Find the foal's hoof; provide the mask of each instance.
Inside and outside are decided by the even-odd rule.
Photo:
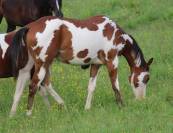
[[[31,116],[32,112],[32,110],[27,110],[26,114],[27,116]]]
[[[16,112],[10,112],[9,116],[10,118],[14,117],[14,116]]]
[[[87,105],[85,105],[85,109],[86,111],[90,110],[91,106]]]
[[[65,110],[67,109],[65,105],[64,104],[64,103],[58,105],[59,110],[60,110],[66,109]]]
[[[125,106],[122,100],[117,100],[119,101],[116,101],[118,105],[118,106],[120,109]]]

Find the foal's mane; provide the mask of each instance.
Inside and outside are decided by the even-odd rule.
[[[145,67],[146,63],[145,59],[144,58],[143,52],[142,51],[138,45],[138,44],[134,38],[130,35],[129,35],[133,41],[133,44],[131,45],[136,54],[137,55],[135,55],[137,59],[137,56],[140,56],[141,61],[141,65],[139,66]]]

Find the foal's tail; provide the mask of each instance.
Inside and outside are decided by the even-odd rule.
[[[29,29],[25,27],[23,28],[16,32],[16,33],[13,39],[12,43],[10,47],[10,51],[11,51],[10,53],[12,65],[13,75],[16,78],[18,76],[19,70],[25,66],[28,60],[28,53],[27,46],[25,42],[26,35]]]

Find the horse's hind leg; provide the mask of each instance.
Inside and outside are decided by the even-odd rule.
[[[16,112],[16,109],[20,100],[22,94],[26,83],[29,79],[30,77],[30,73],[29,72],[25,72],[19,71],[19,75],[17,81],[16,88],[13,100],[13,102],[10,114],[11,118]]]
[[[90,78],[88,86],[88,93],[86,102],[85,107],[86,111],[87,110],[91,108],[91,103],[93,94],[95,89],[97,76],[98,71],[100,67],[100,65],[93,65],[95,64],[91,65],[90,72]]]
[[[117,71],[118,63],[118,58],[116,55],[114,59],[109,61],[106,63],[109,74],[110,79],[111,81],[112,87],[114,91],[116,99],[116,101],[120,107],[121,106],[123,105],[122,97],[120,91],[118,77]]]

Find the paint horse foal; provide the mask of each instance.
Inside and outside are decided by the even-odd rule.
[[[45,17],[40,19],[36,21],[31,24],[30,28],[26,27],[21,30],[25,31],[26,35],[22,34],[17,34],[14,43],[13,47],[19,49],[21,45],[26,45],[22,42],[25,42],[30,53],[33,58],[35,65],[35,71],[30,86],[30,90],[28,100],[28,109],[31,114],[34,96],[38,87],[43,80],[46,81],[49,87],[49,76],[50,78],[49,69],[51,64],[56,57],[61,61],[68,64],[87,65],[91,64],[90,73],[90,78],[88,88],[88,94],[85,107],[86,109],[90,109],[92,97],[93,93],[95,89],[97,76],[98,71],[101,65],[106,65],[108,70],[113,89],[115,93],[117,103],[122,106],[122,99],[119,86],[117,70],[118,68],[118,55],[122,55],[126,58],[131,70],[130,82],[133,88],[134,93],[137,98],[143,98],[145,95],[146,85],[149,79],[149,66],[152,62],[153,59],[150,59],[148,63],[144,60],[143,54],[136,42],[131,36],[127,34],[114,22],[108,18],[104,16],[96,16],[86,20],[65,19],[61,19],[54,17]],[[17,63],[18,54],[12,57]]]
[[[13,52],[11,48],[11,44],[14,36],[16,32],[14,32],[16,31],[5,34],[0,34],[0,78],[4,78],[13,77],[14,75],[14,73],[19,73],[17,77],[16,75],[17,80],[16,89],[15,93],[11,110],[10,115],[12,116],[15,114],[19,101],[24,89],[26,83],[30,78],[32,74],[33,76],[33,72],[31,72],[32,67],[33,69],[34,64],[32,59],[31,56],[28,56],[28,52],[26,51],[24,51],[23,56],[19,58],[18,67],[18,72],[14,72],[11,64],[16,62],[12,62],[10,55],[12,55]],[[40,88],[40,95],[43,96],[45,104],[49,106],[50,105],[48,100],[47,95],[46,89],[43,82],[41,87]],[[53,89],[48,89],[48,91],[55,99],[59,104],[63,104],[63,102],[56,93]]]

